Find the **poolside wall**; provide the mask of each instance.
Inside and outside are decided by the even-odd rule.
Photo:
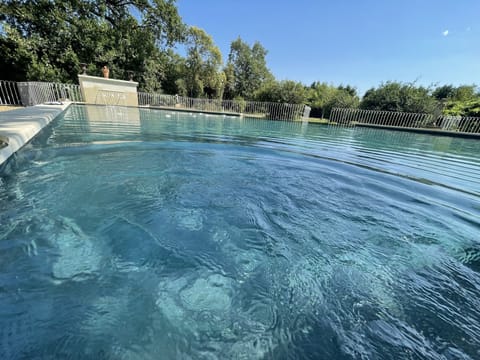
[[[83,75],[78,75],[81,91],[85,102],[91,104],[111,105],[128,106],[138,106],[138,99],[137,90],[138,84],[137,82],[113,79]]]

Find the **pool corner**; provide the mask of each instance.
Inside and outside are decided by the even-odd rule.
[[[71,102],[53,103],[38,105],[30,107],[17,109],[0,113],[0,136],[2,139],[3,147],[0,146],[0,165],[7,161],[10,157],[20,149],[35,136],[46,126],[59,115],[68,108]]]

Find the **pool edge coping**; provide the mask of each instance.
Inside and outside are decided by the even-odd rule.
[[[0,168],[6,163],[8,159],[22,148],[28,143],[44,128],[60,115],[68,109],[72,102],[64,102],[60,103],[49,103],[11,110],[0,113],[0,135],[4,141],[2,142],[7,145],[0,148]]]

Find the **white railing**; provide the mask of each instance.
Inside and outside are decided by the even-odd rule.
[[[440,116],[436,117],[430,114],[383,111],[355,109],[333,108],[329,120],[331,124],[347,126],[363,125],[372,126],[401,128],[430,129],[444,131],[470,133],[480,134],[480,118],[455,116]]]
[[[138,101],[140,106],[144,106],[217,113],[238,114],[250,117],[280,120],[301,120],[309,117],[310,108],[302,104],[295,104],[260,102],[239,100],[201,99],[172,95],[138,92]],[[31,106],[51,102],[56,102],[68,100],[74,102],[85,102],[78,85],[47,82],[22,82],[0,81],[0,104],[11,104],[27,106]],[[123,105],[123,98],[116,93],[104,91],[97,94],[96,104]]]
[[[79,85],[73,84],[68,84],[44,82],[19,82],[17,85],[22,104],[25,106],[29,106],[52,102],[56,102],[68,100],[75,102],[82,102],[83,100]]]
[[[0,80],[0,105],[20,105],[22,104],[19,92],[18,93],[17,83],[13,81],[8,81]]]
[[[454,131],[470,133],[480,133],[480,117],[472,117],[450,116],[441,116],[436,120],[436,124],[443,130],[450,131]]]
[[[190,110],[204,112],[240,114],[247,116],[270,119],[281,120],[300,120],[309,116],[309,108],[302,104],[295,104],[275,103],[235,100],[207,99],[190,98],[176,95],[155,94],[139,92],[138,95],[139,105],[144,106],[165,108],[181,110]]]

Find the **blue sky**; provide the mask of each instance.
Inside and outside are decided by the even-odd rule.
[[[205,29],[215,40],[226,60],[231,42],[239,36],[249,44],[259,40],[268,51],[267,60],[269,68],[278,79],[292,79],[308,84],[314,81],[323,81],[335,84],[350,84],[356,86],[361,93],[383,81],[392,80],[407,82],[417,81],[421,85],[442,84],[480,84],[480,0],[298,0],[294,1],[252,0],[177,0],[180,14],[185,22]]]

